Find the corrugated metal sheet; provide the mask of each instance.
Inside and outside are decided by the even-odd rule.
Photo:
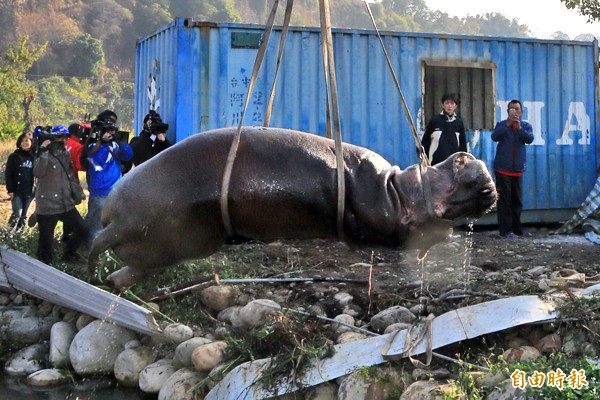
[[[53,304],[63,306],[83,313],[104,321],[110,321],[116,324],[140,333],[164,339],[165,337],[149,310],[120,297],[114,295],[47,265],[27,255],[11,249],[0,247],[0,287],[12,290],[17,290],[47,301]]]
[[[574,209],[583,201],[596,180],[598,113],[598,42],[554,41],[526,39],[384,32],[384,41],[413,118],[421,133],[427,120],[439,105],[439,94],[445,90],[458,90],[462,96],[460,113],[464,113],[471,152],[491,167],[495,151],[490,132],[495,122],[505,118],[507,102],[514,98],[520,99],[524,109],[523,118],[533,124],[536,139],[528,148],[528,168],[524,180],[524,207],[543,215],[547,210]],[[214,128],[238,125],[257,50],[257,39],[265,27],[254,25],[198,23],[188,19],[178,19],[153,34],[138,41],[136,81],[136,126],[138,131],[142,119],[152,104],[159,104],[158,111],[171,126],[169,138],[179,141],[192,134]],[[363,30],[333,30],[343,141],[372,149],[402,168],[417,162],[413,139],[375,32]],[[292,28],[289,33],[279,78],[271,125],[321,134],[325,133],[325,96],[319,30],[311,28]],[[261,125],[275,67],[280,32],[275,30],[243,124]],[[152,78],[156,88],[154,97],[149,98],[147,89]],[[485,69],[481,76],[468,71],[468,67]],[[453,68],[443,70],[428,69],[444,66]],[[424,91],[426,81],[434,88]]]

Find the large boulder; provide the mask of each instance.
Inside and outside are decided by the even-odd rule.
[[[136,340],[135,334],[127,329],[120,327],[109,322],[96,320],[86,326],[76,334],[69,349],[69,354],[71,363],[74,369],[77,374],[83,376],[107,374],[113,373],[114,369],[114,364],[118,356],[125,348],[125,344],[132,340]]]

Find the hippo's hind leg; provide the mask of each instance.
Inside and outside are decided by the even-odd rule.
[[[140,281],[147,275],[138,269],[129,266],[125,266],[109,275],[106,280],[109,285],[114,288],[120,290],[124,290],[134,285]]]
[[[96,276],[97,272],[97,265],[101,254],[110,249],[116,250],[118,247],[123,245],[122,241],[124,240],[123,233],[119,234],[114,230],[110,224],[102,230],[93,241],[88,257],[88,278],[90,282],[95,281],[100,281],[100,278]],[[126,266],[112,273],[107,279],[107,283],[111,286],[118,289],[125,289],[140,281],[145,275],[141,270]]]

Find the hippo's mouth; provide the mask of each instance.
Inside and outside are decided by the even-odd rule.
[[[497,193],[494,185],[489,185],[482,188],[474,194],[476,195],[457,199],[450,200],[450,210],[455,210],[457,215],[452,217],[452,219],[468,217],[478,217],[488,212],[494,205],[497,199]],[[454,214],[452,211],[450,214]]]

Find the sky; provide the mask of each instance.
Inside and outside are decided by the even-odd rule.
[[[509,19],[517,18],[521,24],[526,24],[532,32],[532,36],[541,39],[548,39],[557,31],[561,31],[568,35],[570,39],[575,39],[576,35],[590,33],[600,40],[600,21],[593,24],[587,23],[587,17],[581,16],[574,10],[568,10],[560,0],[424,0],[431,10],[439,10],[447,13],[451,16],[464,17],[468,15],[474,15],[492,12],[500,13]]]

